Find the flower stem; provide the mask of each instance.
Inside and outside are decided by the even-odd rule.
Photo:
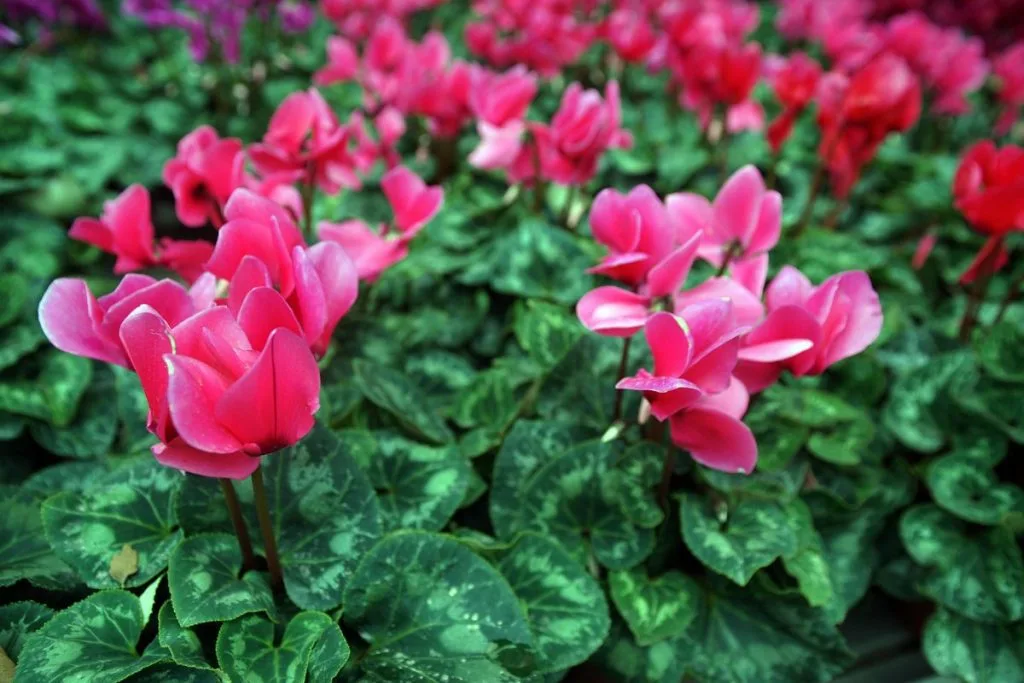
[[[1024,284],[1024,272],[1012,281],[1006,293],[995,318],[992,323],[993,325],[997,324],[1001,321],[1011,304],[1018,298],[1022,284]]]
[[[572,209],[577,195],[578,185],[574,184],[568,188],[565,202],[562,209],[561,218],[561,223],[572,231],[575,227],[569,224],[572,216]]]
[[[283,577],[273,528],[270,516],[265,487],[262,472],[261,466],[254,471],[252,478],[254,494],[261,532],[263,539],[266,559],[271,577],[271,585],[276,589],[283,585]]]
[[[663,460],[663,467],[658,492],[658,497],[659,505],[667,514],[672,476],[674,468],[676,456],[676,452],[671,444],[665,446],[665,452]],[[665,423],[657,422],[652,432],[652,437],[659,443],[664,443]]]
[[[629,353],[632,337],[625,337],[620,362],[617,373],[617,381],[624,378],[627,370]],[[616,389],[616,393],[612,419],[612,423],[618,422],[621,416],[623,400],[624,400],[624,391]]]
[[[234,530],[243,558],[243,569],[248,570],[256,566],[251,542],[232,480],[225,478],[220,478],[219,480],[225,499]]]
[[[716,273],[715,277],[722,277],[726,272],[732,260],[742,251],[742,247],[739,243],[734,241],[728,246],[721,265]]]
[[[970,341],[972,332],[978,321],[978,316],[990,283],[996,269],[996,265],[1000,251],[1001,245],[995,244],[979,265],[977,277],[971,288],[967,305],[959,330],[959,341],[966,343]]]

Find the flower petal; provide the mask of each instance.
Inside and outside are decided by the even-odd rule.
[[[710,468],[731,473],[752,473],[757,461],[757,445],[751,430],[741,421],[725,413],[713,410],[695,408],[676,415],[670,420],[670,429],[673,442],[680,447],[686,449],[696,461]]]
[[[276,291],[267,287],[260,287],[250,291],[241,305],[238,316],[238,323],[244,331],[253,349],[262,350],[273,332],[280,327],[286,329],[302,336],[302,329],[294,313],[282,296]]]
[[[622,337],[629,337],[642,328],[647,320],[649,303],[647,297],[612,286],[603,286],[592,290],[583,296],[577,304],[576,310],[578,318],[586,328],[605,336]]]
[[[191,447],[180,439],[176,439],[168,444],[158,444],[153,447],[153,453],[158,462],[166,466],[201,476],[239,480],[246,479],[256,470],[260,463],[260,459],[241,452],[225,454],[214,454],[201,451]]]
[[[217,403],[228,387],[228,379],[206,364],[196,359],[168,353],[164,358],[168,368],[167,400],[172,421],[181,439],[190,446],[205,452],[223,454],[241,451],[243,445],[236,436],[217,420],[215,410]]]
[[[285,329],[277,329],[272,332],[262,353],[249,372],[231,386],[219,400],[215,411],[218,421],[245,443],[245,452],[267,454],[296,443],[313,428],[315,414],[319,407],[320,376],[316,362],[305,341],[297,334]]]
[[[50,284],[40,302],[38,312],[39,323],[46,338],[57,348],[68,353],[129,367],[129,362],[119,343],[100,335],[98,328],[103,316],[100,306],[84,281],[72,278],[60,278]]]
[[[133,368],[138,375],[149,406],[148,429],[163,442],[172,436],[169,432],[169,417],[167,401],[168,370],[163,357],[175,351],[175,340],[171,330],[164,319],[151,307],[143,305],[131,313],[123,322],[119,331],[120,339]]]

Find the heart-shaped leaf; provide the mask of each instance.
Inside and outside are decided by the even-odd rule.
[[[942,605],[968,618],[983,622],[1004,623],[1021,620],[1024,616],[1024,559],[1012,532],[1007,529],[997,527],[979,531],[931,504],[923,504],[911,508],[904,513],[900,521],[900,535],[908,552],[915,561],[928,569],[919,578],[919,588]]]
[[[980,364],[995,378],[1013,382],[1024,382],[1024,346],[1021,342],[1024,337],[1024,331],[1019,323],[1008,320],[1004,320],[987,328],[985,334],[975,337],[975,346]]]
[[[127,543],[138,556],[137,570],[125,578],[124,585],[131,587],[146,584],[167,566],[169,556],[184,536],[178,527],[173,498],[182,480],[181,473],[158,464],[151,456],[143,455],[131,467],[118,469],[104,478],[88,491],[60,493],[47,500],[42,506],[42,517],[47,536],[57,555],[77,572],[86,585],[96,589],[122,585],[111,574],[111,561]]]
[[[564,453],[580,435],[580,430],[567,423],[519,420],[511,429],[497,455],[494,466],[489,500],[491,520],[498,537],[509,538],[516,527],[521,512],[520,491],[538,470]]]
[[[140,656],[138,652],[138,642],[145,623],[143,611],[138,598],[127,591],[109,590],[97,593],[57,614],[28,638],[21,653],[17,669],[19,683],[51,683],[55,681],[80,681],[84,683],[117,683],[163,660],[162,655],[148,651]]]
[[[33,491],[25,491],[12,487],[0,487],[0,586],[7,586],[24,579],[38,585],[56,589],[69,589],[78,585],[73,572],[52,550],[44,534],[40,511],[41,497]]]
[[[430,404],[415,385],[402,374],[386,367],[371,364],[362,360],[357,360],[353,363],[354,379],[366,398],[375,405],[393,415],[400,425],[414,435],[438,444],[450,443],[455,437],[447,425],[432,409]]]
[[[990,525],[1000,525],[1012,515],[1024,520],[1024,491],[1010,483],[1000,484],[993,472],[971,458],[954,453],[935,460],[928,466],[926,481],[935,501],[940,507],[962,519],[979,524]]]
[[[693,579],[677,571],[670,571],[655,578],[649,578],[643,569],[610,572],[609,581],[611,598],[633,634],[638,645],[645,647],[681,635],[694,618],[702,596],[700,587]]]
[[[18,661],[26,639],[29,634],[39,629],[53,617],[54,610],[44,605],[29,601],[23,601],[0,606],[0,648],[14,663]]]
[[[654,547],[653,530],[637,527],[621,509],[607,480],[619,454],[615,444],[593,441],[574,447],[539,470],[521,491],[521,513],[517,522],[518,530],[543,532],[558,540],[580,561],[585,561],[591,555],[608,569],[629,569],[644,560]]]
[[[340,437],[343,442],[354,442],[360,439],[360,447],[352,449],[353,454],[368,476],[378,496],[382,523],[385,529],[418,529],[432,531],[442,529],[462,502],[469,480],[470,464],[456,446],[432,447],[409,440],[393,432],[341,432]]]
[[[934,669],[942,675],[955,677],[968,683],[995,683],[1024,680],[1024,624],[999,625],[980,623],[960,616],[946,609],[939,608],[929,621],[924,630],[922,646],[925,657]]]
[[[593,577],[554,540],[537,534],[528,533],[519,536],[510,549],[501,554],[497,567],[508,581],[520,602],[525,607],[538,661],[538,672],[552,672],[570,668],[587,660],[600,646],[609,631],[608,606],[601,587]]]
[[[530,672],[532,637],[522,608],[505,579],[491,566],[452,538],[423,532],[401,532],[387,536],[367,554],[346,586],[343,611],[345,623],[359,632],[369,647],[357,664],[360,680],[384,683],[388,681],[446,680],[452,683],[513,683],[520,679],[508,671],[512,668],[521,675]]]
[[[781,556],[794,554],[798,548],[797,539],[783,507],[776,502],[740,499],[736,505],[719,511],[714,510],[705,498],[692,494],[685,494],[682,498],[680,512],[683,539],[690,550],[701,562],[714,571],[727,577],[739,585],[746,585],[758,570],[767,566]]]
[[[251,570],[241,576],[242,556],[236,539],[228,534],[199,534],[187,538],[176,548],[169,561],[168,580],[174,611],[181,626],[188,627],[202,623],[230,620],[251,612],[266,612],[272,615],[276,613],[272,594],[265,575]]]
[[[94,378],[84,393],[74,417],[66,426],[60,427],[44,422],[33,422],[30,426],[31,435],[38,443],[51,452],[61,456],[77,458],[89,458],[101,456],[109,452],[117,431],[117,420],[111,418],[108,401],[114,390],[114,379],[110,369],[100,365],[94,373]]]
[[[286,683],[306,680],[314,647],[328,630],[334,629],[340,637],[338,625],[326,614],[321,612],[305,611],[297,614],[289,621],[280,640],[275,637],[275,624],[260,616],[251,615],[223,624],[217,638],[216,648],[218,662],[232,682],[261,681],[265,683]],[[348,646],[342,641],[344,652],[334,676],[348,658]]]

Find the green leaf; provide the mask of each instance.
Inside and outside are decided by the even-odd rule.
[[[960,616],[940,607],[926,625],[923,636],[923,653],[931,665],[939,674],[955,677],[968,683],[999,683],[1024,680],[1024,623],[1005,625],[983,624]]]
[[[461,394],[452,411],[452,419],[461,427],[467,429],[483,427],[492,433],[498,434],[504,432],[517,415],[519,406],[512,386],[503,372],[492,370],[478,375]]]
[[[566,231],[535,218],[529,218],[518,224],[513,230],[504,232],[479,252],[479,258],[472,261],[459,278],[466,285],[486,285],[499,292],[525,298],[545,299],[572,306],[591,286],[592,278],[584,271],[593,264],[591,258],[582,248],[577,238]]]
[[[927,568],[919,580],[919,589],[942,605],[968,618],[983,622],[1004,623],[1024,619],[1024,561],[1012,531],[1000,527],[978,530],[944,512],[935,505],[924,504],[912,507],[904,513],[900,521],[900,535],[908,552],[915,561]]]
[[[976,337],[975,342],[979,362],[987,372],[997,379],[1014,382],[1024,382],[1024,332],[1019,323],[1004,320],[986,329],[985,333]]]
[[[716,513],[706,499],[693,494],[685,494],[682,498],[680,512],[683,538],[690,551],[707,567],[741,585],[746,585],[758,570],[767,566],[781,556],[794,554],[798,546],[797,539],[783,507],[772,501],[739,500],[735,505]]]
[[[272,520],[275,527],[286,591],[293,602],[302,609],[331,609],[340,603],[345,584],[363,555],[381,535],[380,508],[372,485],[357,463],[346,443],[319,424],[310,434],[297,444],[264,460],[264,469]]]
[[[717,490],[728,493],[741,492],[752,497],[783,501],[795,498],[806,481],[809,465],[806,458],[800,457],[790,460],[784,468],[780,469],[762,471],[759,465],[751,474],[730,473],[701,466],[697,468],[700,477]]]
[[[130,593],[118,590],[110,590],[97,593],[57,614],[25,641],[17,669],[19,683],[51,683],[55,681],[78,681],[82,683],[116,683],[161,661],[163,655],[147,652],[140,656],[137,649],[139,638],[145,624],[139,599]]]
[[[535,534],[520,535],[510,549],[502,553],[497,568],[508,581],[526,612],[537,656],[539,672],[551,672],[569,668],[584,662],[598,649],[608,633],[610,623],[607,602],[599,583],[556,542],[547,537]]]
[[[38,380],[50,411],[50,420],[56,427],[67,427],[76,415],[80,401],[92,379],[93,362],[87,359],[54,350],[46,355]]]
[[[938,451],[945,441],[942,428],[933,413],[933,405],[940,392],[956,374],[963,373],[970,364],[970,358],[962,354],[950,353],[937,356],[926,366],[916,368],[899,377],[892,388],[882,413],[882,424],[904,445],[910,449],[928,453]]]
[[[187,538],[177,546],[169,560],[168,582],[175,613],[181,625],[187,627],[206,622],[225,621],[253,612],[266,612],[274,616],[275,608],[269,584],[265,576],[255,571],[250,571],[241,576],[242,556],[236,538],[226,534],[201,534]]]
[[[678,639],[660,641],[649,647],[639,646],[625,625],[619,619],[612,622],[611,632],[604,645],[591,661],[597,667],[609,676],[609,680],[618,683],[679,683],[684,677],[688,662],[677,656],[676,649],[680,644]]]
[[[816,521],[823,543],[824,557],[828,565],[828,574],[832,589],[832,598],[823,608],[831,623],[841,623],[851,608],[862,599],[870,587],[873,572],[878,565],[880,556],[876,542],[885,520],[885,513],[879,514],[878,509],[869,506],[846,517],[831,516],[825,520]]]
[[[44,534],[40,511],[40,498],[34,492],[17,490],[12,487],[0,487],[0,586],[8,586],[23,579],[49,587],[62,585],[67,589],[75,586],[74,576],[70,570],[51,549]]]
[[[537,401],[537,412],[546,419],[573,423],[585,426],[595,432],[594,436],[602,433],[608,428],[616,393],[610,389],[617,380],[617,370],[623,344],[620,339],[584,335],[561,362],[552,369],[544,379],[543,387]],[[637,414],[630,407],[630,397],[626,397],[624,415]]]
[[[992,471],[971,458],[955,452],[931,462],[926,473],[926,481],[936,503],[945,510],[967,521],[985,525],[997,525],[1006,521],[1012,516],[1019,520],[1024,519],[1024,492],[1016,485],[1009,483],[1000,483]]]
[[[697,679],[711,683],[763,683],[767,681],[797,681],[809,683],[831,681],[850,665],[853,659],[841,636],[820,611],[810,608],[802,598],[778,596],[753,587],[741,588],[717,580],[712,591],[705,594],[696,617],[676,648],[677,656],[690,663],[690,669]]]
[[[204,670],[186,667],[173,663],[159,663],[145,669],[145,670],[126,679],[130,683],[223,683],[227,679],[221,672],[213,670]]]
[[[535,300],[527,300],[516,307],[513,328],[518,343],[543,370],[553,368],[565,357],[585,331],[576,317],[564,307]]]
[[[328,615],[321,612],[305,611],[297,614],[287,623],[282,639],[275,638],[275,624],[260,616],[250,615],[224,624],[219,631],[216,644],[217,660],[232,682],[260,681],[266,683],[288,683],[307,680],[307,671],[310,665],[313,648],[326,632],[331,629],[341,632],[336,623]],[[348,648],[345,644],[342,664],[348,659]]]
[[[167,601],[161,607],[158,614],[158,642],[161,647],[166,649],[171,659],[178,665],[195,669],[213,669],[204,657],[202,645],[197,635],[190,629],[182,627],[178,621],[171,602]]]
[[[515,522],[517,530],[545,532],[560,541],[580,561],[586,560],[591,554],[608,569],[629,569],[641,562],[654,548],[654,535],[652,530],[635,526],[619,506],[609,483],[609,475],[619,454],[615,444],[594,441],[578,445],[540,469],[521,490],[519,518]]]
[[[13,366],[20,360],[38,348],[46,340],[37,324],[22,324],[13,326],[0,330],[0,371]]]
[[[840,397],[826,392],[800,387],[785,387],[781,385],[775,385],[765,392],[765,400],[774,402],[781,417],[801,425],[815,428],[828,427],[860,418],[863,413]]]
[[[875,428],[869,416],[864,414],[858,418],[840,424],[826,431],[817,431],[811,435],[807,443],[808,450],[818,458],[837,465],[850,466],[859,464],[871,445],[875,435]]]
[[[454,435],[442,419],[429,408],[430,404],[415,385],[410,382],[405,376],[389,368],[372,364],[362,360],[356,360],[353,364],[354,378],[360,389],[369,401],[392,414],[402,426],[414,435],[438,444],[448,443],[454,440]]]
[[[4,327],[20,316],[28,299],[28,285],[24,277],[16,273],[5,273],[0,276],[0,291],[4,292],[5,296],[0,302],[0,328]]]
[[[496,457],[492,477],[489,501],[491,521],[499,538],[508,538],[514,533],[521,508],[520,491],[531,478],[544,466],[563,454],[581,435],[580,430],[567,423],[519,420],[509,432]]]
[[[644,441],[627,448],[609,474],[608,478],[610,490],[628,519],[637,526],[648,528],[656,528],[664,519],[664,512],[658,502],[656,495],[656,489],[660,483],[666,455],[671,455],[665,446],[648,441]]]
[[[64,492],[49,498],[42,506],[42,518],[47,537],[56,554],[76,572],[90,588],[118,587],[120,583],[111,576],[111,561],[128,543],[138,555],[138,571],[127,578],[124,585],[131,587],[143,585],[165,569],[171,552],[183,538],[183,532],[178,528],[173,498],[182,480],[181,474],[158,463],[151,456],[141,456],[131,467],[119,469],[109,474],[86,492]]]
[[[326,629],[312,649],[311,658],[308,671],[308,683],[332,683],[350,658],[350,649],[340,629],[332,618],[333,627]]]
[[[442,408],[447,412],[454,405],[462,391],[471,384],[477,372],[468,357],[443,350],[428,350],[408,358],[404,368],[409,377],[425,394],[429,395],[431,403]]]
[[[147,429],[148,402],[142,389],[138,375],[126,368],[115,366],[112,367],[117,398],[117,414],[121,425],[118,435],[121,451],[128,453],[136,453],[148,450],[157,440]]]
[[[642,568],[629,571],[610,572],[609,583],[611,597],[636,639],[638,645],[647,646],[681,635],[696,616],[696,611],[702,597],[700,587],[692,578],[673,570],[651,580]]]
[[[344,597],[344,620],[369,643],[367,653],[358,661],[359,680],[368,683],[412,683],[416,681],[445,680],[451,683],[513,683],[519,679],[507,670],[508,665],[521,664],[533,640],[521,606],[505,579],[491,566],[455,540],[426,532],[401,532],[385,537],[367,554],[348,583]]]
[[[368,441],[367,446],[353,449],[354,456],[369,478],[378,496],[382,524],[385,529],[394,530],[405,528],[433,531],[442,529],[461,504],[469,482],[470,470],[469,462],[456,446],[433,447],[411,441],[391,432],[360,433],[342,432],[339,437],[345,442],[360,437]]]
[[[782,556],[783,565],[787,572],[797,580],[801,592],[811,606],[818,607],[826,606],[833,600],[834,594],[830,571],[822,538],[815,528],[810,510],[803,501],[797,499],[787,503],[786,510],[797,541],[796,551]]]
[[[54,610],[44,605],[29,601],[23,601],[0,606],[0,647],[13,661],[17,662],[28,635],[40,628],[54,616]]]
[[[82,398],[81,405],[72,421],[64,427],[59,427],[43,422],[30,423],[30,431],[34,439],[42,446],[51,452],[65,457],[82,458],[98,457],[108,453],[116,435],[117,421],[111,419],[108,400],[113,390],[113,378],[108,368],[102,367],[96,371],[98,376],[88,388]]]

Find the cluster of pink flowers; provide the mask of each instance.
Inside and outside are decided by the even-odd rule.
[[[757,448],[752,432],[742,422],[751,394],[763,391],[787,371],[796,376],[820,374],[834,363],[863,351],[881,331],[882,313],[879,300],[865,272],[838,273],[816,287],[795,268],[785,266],[766,288],[769,254],[780,236],[782,196],[766,189],[758,171],[750,166],[741,169],[728,180],[713,202],[693,193],[672,194],[662,202],[649,187],[639,186],[626,195],[605,189],[594,202],[590,219],[594,237],[609,249],[609,254],[594,270],[629,287],[601,286],[585,295],[577,304],[577,316],[588,329],[606,336],[630,337],[642,328],[654,359],[653,372],[645,370],[619,381],[617,389],[642,391],[652,416],[661,421],[669,420],[673,441],[705,466],[729,472],[751,472],[756,464]],[[718,274],[687,290],[683,286],[697,257],[717,267]]]
[[[549,123],[525,120],[526,112],[536,92],[535,77],[520,66],[501,74],[494,74],[481,70],[474,72],[472,93],[470,104],[481,140],[469,157],[470,163],[479,168],[504,170],[510,182],[550,181],[565,185],[583,185],[595,176],[601,156],[609,149],[629,147],[632,143],[631,135],[621,127],[621,110],[618,85],[614,80],[608,83],[603,97],[598,91],[585,88],[574,82],[565,90],[559,107]]]
[[[597,3],[568,0],[475,0],[472,6],[478,17],[465,28],[465,42],[474,55],[500,69],[521,65],[547,76],[555,75],[564,67],[577,61],[599,35],[599,25],[592,15]]]
[[[937,25],[921,12],[909,12],[893,16],[884,22],[872,20],[872,5],[862,0],[838,0],[826,4],[809,0],[783,0],[777,26],[787,37],[809,39],[820,42],[829,58],[842,72],[852,73],[883,53],[891,53],[902,57],[927,90],[934,94],[934,108],[939,113],[957,115],[969,111],[966,97],[982,85],[989,71],[983,43],[979,39],[966,37],[960,30]]]
[[[364,108],[375,115],[382,140],[393,144],[405,131],[404,116],[415,115],[424,117],[432,134],[441,137],[452,137],[458,134],[469,118],[468,104],[470,67],[466,62],[452,59],[448,42],[440,32],[431,31],[419,42],[411,40],[400,23],[385,14],[376,21],[362,46],[361,54],[357,44],[345,36],[332,36],[327,43],[327,64],[315,74],[314,81],[323,86],[341,82],[357,81],[364,92]]]
[[[379,22],[385,18],[392,20],[404,25],[408,17],[416,12],[443,4],[446,0],[321,0],[322,12],[336,27],[340,34],[354,40],[362,40],[368,37]]]
[[[746,36],[757,26],[759,15],[757,7],[742,0],[703,0],[695,3],[667,3],[659,9],[659,18],[663,27],[663,34],[658,46],[649,58],[651,66],[664,66],[668,68],[681,105],[697,113],[706,127],[717,109],[724,109],[726,129],[731,132],[749,129],[760,130],[763,125],[764,115],[760,107],[750,96],[762,73],[762,57],[760,44],[746,41]]]
[[[409,241],[439,210],[443,194],[400,165],[385,173],[380,184],[394,212],[393,224],[375,232],[362,224],[321,225],[319,243],[309,245],[296,223],[295,187],[284,183],[264,196],[250,188],[270,185],[246,178],[242,145],[237,141],[219,139],[211,129],[203,128],[189,134],[165,169],[165,177],[175,194],[178,217],[188,226],[211,224],[218,229],[216,242],[155,240],[148,191],[135,185],[107,205],[101,219],[80,218],[69,234],[116,255],[115,273],[157,266],[169,268],[194,284],[188,289],[174,281],[130,272],[112,293],[96,299],[82,280],[66,278],[53,282],[40,303],[39,316],[43,332],[55,346],[67,352],[128,367],[138,373],[150,407],[149,430],[160,440],[153,453],[165,465],[206,476],[245,478],[258,467],[259,457],[294,443],[311,430],[319,399],[319,373],[316,358],[325,355],[335,329],[357,299],[359,279],[372,280],[407,254]],[[270,175],[303,178],[327,191],[336,191],[344,181],[335,173],[339,158],[338,136],[312,93],[302,92],[285,101],[264,141],[249,151],[250,161]]]

